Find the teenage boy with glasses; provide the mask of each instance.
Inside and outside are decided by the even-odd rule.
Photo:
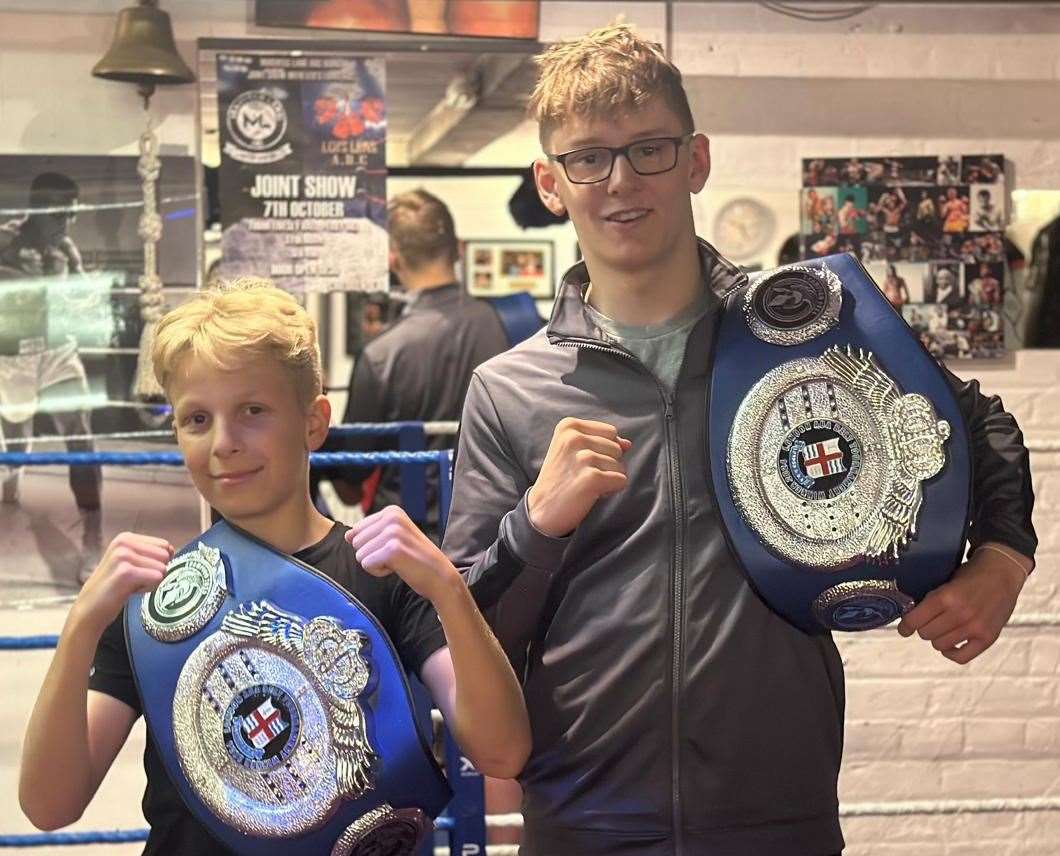
[[[539,195],[551,212],[571,215],[585,259],[566,274],[547,330],[477,369],[465,405],[445,549],[472,581],[507,589],[491,621],[521,673],[533,732],[533,753],[519,778],[524,787],[524,855],[635,856],[828,856],[843,849],[836,794],[843,730],[843,663],[829,635],[808,636],[777,617],[752,591],[726,543],[707,468],[704,428],[712,342],[722,294],[746,282],[742,273],[694,234],[690,195],[703,189],[710,170],[709,140],[695,128],[679,74],[654,44],[617,25],[550,48],[540,59],[541,77],[530,102],[547,156],[533,166]],[[955,662],[965,663],[993,642],[1013,607],[1035,550],[1027,456],[1017,426],[997,401],[952,378],[974,441],[975,475],[971,561],[907,615],[898,629],[907,635],[916,630]]]

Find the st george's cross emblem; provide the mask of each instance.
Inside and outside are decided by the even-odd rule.
[[[288,727],[280,712],[274,705],[271,697],[268,697],[244,719],[243,725],[247,738],[256,749],[262,749]]]
[[[839,447],[839,439],[836,437],[804,447],[801,452],[803,468],[808,476],[816,480],[831,475],[835,475],[843,472],[847,469],[843,464],[843,453]]]

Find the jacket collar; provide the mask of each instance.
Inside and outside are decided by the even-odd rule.
[[[551,317],[546,329],[549,340],[554,343],[568,339],[586,339],[605,341],[586,309],[584,299],[585,290],[590,280],[584,260],[571,267],[561,279],[558,293]],[[715,296],[712,306],[722,301],[728,294],[747,283],[747,276],[703,239],[697,238],[704,284],[710,294]]]
[[[433,288],[413,292],[406,305],[405,313],[424,309],[434,308],[462,298],[463,292],[461,284],[455,281],[451,283]]]

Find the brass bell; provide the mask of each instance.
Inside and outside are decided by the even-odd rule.
[[[195,75],[177,52],[169,15],[157,7],[157,0],[139,0],[139,6],[121,9],[112,45],[105,55],[92,69],[92,75],[106,79],[135,83],[144,99],[145,107],[156,86],[189,83],[195,81]]]

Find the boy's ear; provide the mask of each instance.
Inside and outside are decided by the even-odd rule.
[[[331,418],[331,404],[325,395],[319,395],[311,403],[307,414],[306,441],[309,452],[318,450],[327,437]]]
[[[545,207],[555,216],[563,216],[566,212],[566,208],[559,196],[558,189],[558,180],[554,168],[554,164],[545,159],[541,158],[534,161],[533,168],[534,181],[540,198]]]
[[[709,145],[709,139],[706,135],[696,133],[689,144],[690,157],[689,162],[689,180],[691,193],[699,193],[703,188],[709,176],[711,168],[711,159]]]

